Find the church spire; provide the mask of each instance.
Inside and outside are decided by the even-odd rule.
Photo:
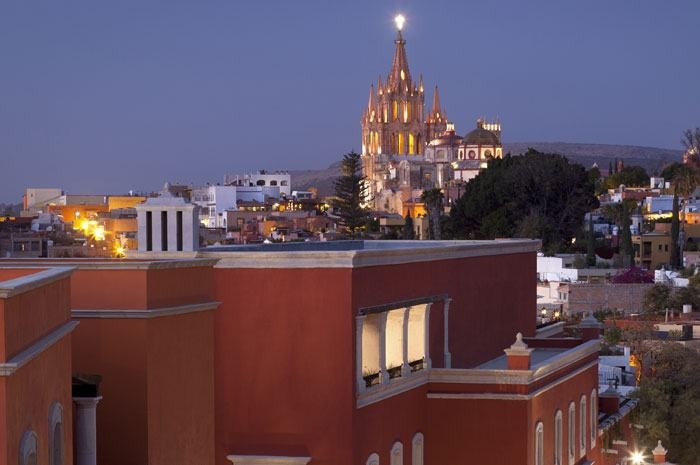
[[[397,32],[397,37],[394,42],[396,45],[392,65],[387,81],[387,87],[393,92],[404,88],[411,83],[411,80],[405,46],[406,41],[403,38],[400,27]]]
[[[375,95],[373,83],[370,88],[370,91],[368,105],[368,111],[370,112],[374,110],[375,108]]]
[[[436,84],[434,91],[433,101],[431,113],[432,111],[433,115],[437,115],[440,113],[441,109],[440,99],[439,94],[438,86]]]

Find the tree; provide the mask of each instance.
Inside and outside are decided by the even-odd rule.
[[[700,435],[700,360],[695,350],[677,343],[665,343],[651,354],[650,369],[644,370],[639,388],[635,394],[639,402],[633,413],[633,422],[645,426],[637,431],[641,444],[652,446],[660,439],[669,450],[667,461],[675,463],[692,464],[700,464],[700,443],[697,439]]]
[[[409,213],[408,212],[405,218],[405,222],[403,232],[403,239],[408,240],[413,240],[415,236],[414,231],[414,225],[413,220]]]
[[[341,175],[334,181],[335,193],[335,197],[333,204],[340,218],[339,222],[353,237],[366,225],[370,218],[368,210],[363,206],[367,193],[367,189],[364,176],[362,174],[361,160],[360,155],[354,152],[344,155],[341,165]]]
[[[450,213],[454,235],[456,239],[492,239],[496,237],[525,237],[541,239],[546,252],[564,251],[571,247],[571,241],[582,229],[585,214],[599,205],[594,195],[594,187],[584,167],[570,163],[566,158],[556,154],[544,154],[531,149],[524,155],[490,159],[487,168],[465,186],[465,192],[454,204]]]
[[[679,212],[679,202],[678,195],[674,194],[673,200],[671,230],[671,244],[670,265],[673,269],[680,267],[680,261],[679,238],[680,233]]]
[[[437,240],[441,240],[441,229],[440,220],[443,209],[443,201],[444,197],[442,191],[438,188],[428,189],[422,192],[421,199],[425,204],[428,215],[430,234],[430,239]]]
[[[632,267],[612,277],[611,281],[616,284],[646,283],[654,283],[654,277],[651,273],[644,270],[636,267]]]
[[[649,182],[649,177],[644,168],[637,166],[626,166],[612,175],[606,178],[605,183],[606,188],[611,189],[617,189],[621,184],[627,187],[640,187],[647,186]]]
[[[644,301],[644,309],[645,313],[654,314],[663,314],[670,305],[672,288],[667,285],[663,284],[656,284],[651,287],[645,292]]]
[[[697,165],[699,160],[698,159],[700,156],[700,127],[696,127],[693,129],[688,129],[684,131],[682,137],[681,142],[685,149],[688,156],[690,160],[691,164]]]
[[[589,213],[589,217],[587,239],[587,253],[586,262],[589,267],[594,267],[596,264],[595,241],[595,233],[592,216],[592,213]]]
[[[634,267],[634,253],[631,236],[631,225],[630,210],[628,205],[626,202],[622,202],[622,213],[620,229],[620,251],[624,262],[628,263],[627,266]]]

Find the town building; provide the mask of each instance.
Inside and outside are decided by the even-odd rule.
[[[288,172],[280,171],[270,172],[262,170],[254,173],[247,173],[242,175],[234,174],[227,174],[224,179],[224,184],[229,186],[248,187],[268,187],[279,188],[278,192],[275,197],[279,198],[280,196],[289,197],[291,194],[291,177]]]
[[[0,373],[0,463],[25,465],[73,463],[73,402],[80,404],[84,399],[74,399],[72,393],[71,334],[78,323],[71,319],[70,268],[28,269],[20,267],[0,268]],[[90,430],[77,430],[77,444],[82,447],[89,438],[83,437]],[[85,422],[84,411],[77,405],[77,422]]]
[[[199,249],[199,229],[198,206],[181,197],[171,196],[167,184],[158,197],[152,197],[136,207],[138,228],[138,251],[143,252],[191,252]]]
[[[560,332],[537,329],[533,311],[537,240],[499,240],[493,241],[350,241],[210,247],[195,252],[143,251],[126,260],[88,259],[0,260],[0,273],[22,266],[22,274],[71,266],[73,275],[64,279],[64,315],[80,323],[72,333],[71,368],[75,383],[81,373],[99,377],[99,403],[94,400],[97,464],[110,465],[129,463],[218,465],[275,463],[294,464],[432,464],[474,461],[484,464],[511,464],[580,463],[595,460],[602,454],[598,420],[598,325],[581,323],[579,338],[564,338]],[[11,462],[16,462],[21,439],[12,435]],[[508,269],[507,290],[492,276]],[[142,213],[162,205],[148,202],[136,208]],[[47,446],[44,437],[39,437],[37,451]]]
[[[497,120],[490,123],[480,118],[477,123],[477,127],[463,138],[456,135],[454,125],[450,123],[440,100],[439,89],[435,86],[431,108],[425,108],[425,92],[422,75],[417,82],[413,80],[409,67],[402,30],[403,23],[399,21],[393,60],[389,73],[385,81],[380,78],[375,89],[374,85],[370,86],[369,99],[361,118],[362,157],[363,173],[368,183],[368,196],[376,210],[398,213],[402,211],[401,202],[419,198],[421,190],[433,188],[446,188],[453,182],[467,182],[486,167],[487,160],[492,157],[502,157],[501,124]]]
[[[647,233],[632,235],[632,243],[634,251],[634,255],[635,265],[650,270],[654,270],[660,267],[669,265],[671,256],[671,251],[673,246],[670,234],[666,232],[655,231]]]

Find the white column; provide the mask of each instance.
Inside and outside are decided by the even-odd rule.
[[[75,440],[76,444],[76,448],[75,452],[77,465],[96,465],[97,461],[96,446],[96,406],[103,397],[74,397],[73,400],[76,406],[75,426],[76,436]]]
[[[403,362],[401,371],[402,373],[402,377],[410,375],[411,371],[411,368],[408,362],[408,345],[409,323],[409,316],[411,307],[405,307],[403,315],[403,329],[402,346],[403,344],[402,360]]]
[[[366,385],[363,376],[363,326],[365,318],[365,315],[357,315],[356,318],[356,373],[357,378],[358,392],[364,392],[366,389]]]
[[[449,309],[452,299],[448,297],[444,301],[444,368],[451,368],[451,354],[449,350]]]
[[[389,376],[386,365],[386,330],[387,324],[388,312],[382,312],[379,318],[380,322],[379,339],[379,347],[380,383],[385,384],[389,383]]]
[[[428,369],[432,368],[432,363],[431,361],[429,348],[430,342],[430,324],[429,326],[430,318],[430,311],[432,304],[432,302],[426,304],[426,307],[424,317],[424,358],[424,368]]]

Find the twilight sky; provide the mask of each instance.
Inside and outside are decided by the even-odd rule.
[[[429,102],[435,82],[440,86],[442,102],[460,134],[472,128],[477,116],[501,117],[505,141],[557,141],[645,145],[679,149],[682,129],[700,124],[699,0],[475,1],[330,1],[144,0],[7,0],[0,3],[0,201],[19,201],[24,187],[61,187],[72,193],[117,193],[158,188],[164,182],[221,182],[224,173],[260,169],[323,168],[351,149],[360,150],[360,114],[367,101],[369,84],[389,71],[395,33],[391,17],[400,10],[407,18],[404,34],[412,76],[423,73]]]

